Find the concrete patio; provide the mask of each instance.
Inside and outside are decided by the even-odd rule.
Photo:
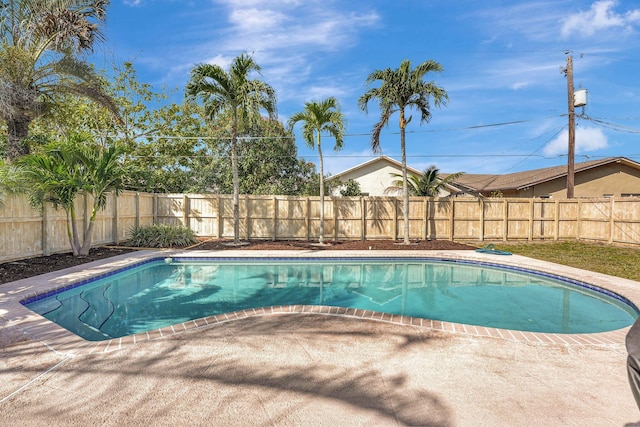
[[[21,426],[48,425],[286,425],[325,426],[338,425],[465,425],[630,426],[640,420],[640,413],[633,399],[626,377],[623,330],[611,335],[618,338],[598,344],[529,341],[480,335],[345,316],[316,313],[276,313],[218,323],[104,352],[60,351],[29,334],[6,309],[0,318],[0,408],[4,425]],[[8,288],[0,288],[6,303]]]
[[[466,425],[623,426],[638,421],[640,417],[627,384],[624,346],[568,346],[514,342],[495,338],[477,337],[372,321],[316,315],[277,315],[244,319],[131,346],[119,351],[69,358],[51,352],[38,343],[26,340],[0,350],[0,392],[4,400],[0,405],[4,425],[22,426],[81,425],[294,425],[317,426],[344,425]]]

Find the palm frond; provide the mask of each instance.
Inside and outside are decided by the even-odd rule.
[[[289,118],[288,123],[288,128],[292,131],[296,123],[303,122],[302,129],[302,137],[310,148],[315,148],[317,140],[319,145],[320,138],[316,139],[322,132],[327,132],[335,138],[334,150],[339,150],[342,148],[345,130],[345,121],[344,116],[340,109],[337,99],[332,96],[320,101],[310,101],[305,103],[304,111],[296,113]]]

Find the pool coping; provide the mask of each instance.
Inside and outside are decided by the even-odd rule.
[[[501,265],[565,277],[583,282],[621,295],[640,308],[640,282],[625,279],[516,255],[507,256],[481,253],[472,250],[396,251],[367,251],[297,250],[261,251],[249,250],[215,251],[147,250],[124,254],[59,271],[0,285],[0,316],[27,337],[40,342],[53,351],[70,356],[114,351],[132,345],[250,317],[282,315],[319,315],[345,317],[398,324],[452,333],[539,344],[555,344],[571,346],[591,345],[602,346],[623,345],[629,327],[612,331],[588,334],[539,333],[500,329],[382,313],[366,310],[328,306],[311,306],[301,305],[279,306],[243,310],[196,319],[143,333],[102,341],[87,341],[26,308],[20,302],[30,297],[67,286],[71,284],[160,257],[219,258],[403,258],[445,259]]]

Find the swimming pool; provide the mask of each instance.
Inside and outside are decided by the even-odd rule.
[[[563,333],[588,333],[608,331],[630,326],[638,315],[635,306],[619,295],[579,282],[548,274],[477,262],[408,258],[327,259],[303,258],[290,259],[256,258],[233,259],[227,258],[212,259],[178,257],[171,259],[155,258],[95,280],[73,284],[62,289],[21,301],[27,307],[87,340],[107,340],[211,315],[258,307],[288,305],[313,305],[336,306],[496,328],[536,332]]]

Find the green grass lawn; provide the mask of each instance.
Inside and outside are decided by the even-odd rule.
[[[495,243],[496,249],[506,250],[515,254],[552,262],[638,281],[640,281],[640,248],[626,248],[576,241],[565,241],[561,242],[519,243]]]

